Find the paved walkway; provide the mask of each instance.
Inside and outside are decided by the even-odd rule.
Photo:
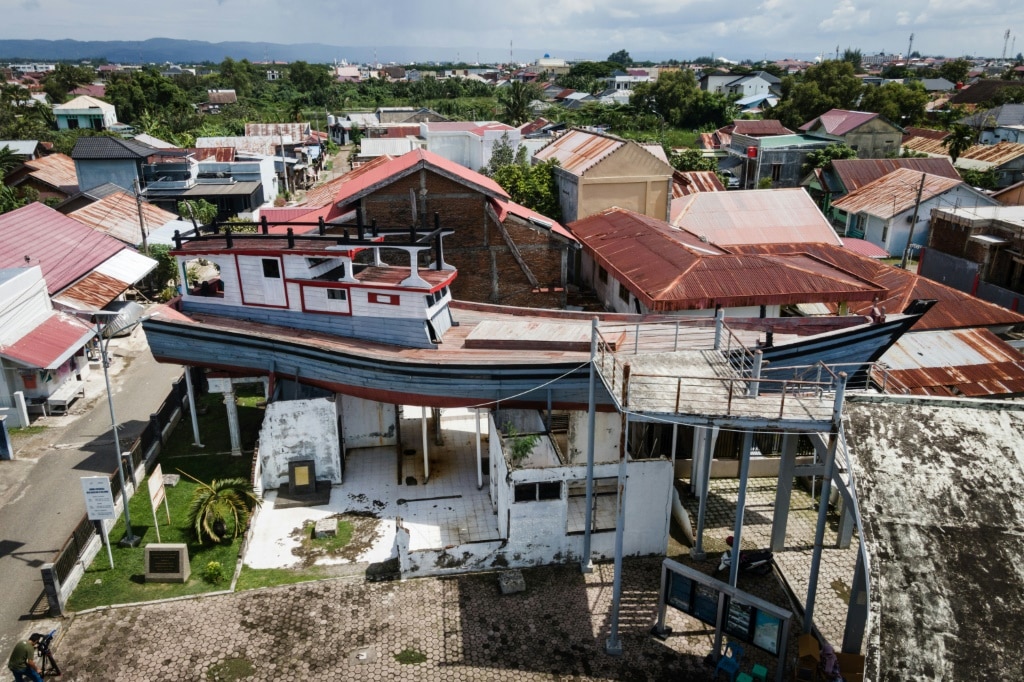
[[[68,623],[56,650],[67,680],[357,680],[589,680],[597,679],[696,680],[712,678],[704,659],[713,646],[713,628],[669,608],[667,623],[675,632],[663,643],[648,634],[655,621],[661,560],[654,558],[626,560],[619,630],[625,653],[617,659],[604,653],[610,627],[613,565],[599,564],[593,574],[583,576],[575,565],[524,570],[526,593],[501,596],[495,573],[367,584],[358,570],[328,581],[80,614]],[[277,510],[271,504],[261,510],[248,563],[264,567],[294,564],[292,532],[307,519],[373,506],[373,496],[347,494],[341,485],[325,507]],[[834,550],[834,518],[826,535],[815,622],[826,639],[840,644],[857,541],[847,550]],[[786,551],[776,554],[777,567],[800,603],[805,600],[816,512],[806,491],[794,489]],[[708,560],[693,563],[686,547],[672,539],[667,555],[706,572],[713,573],[732,527],[738,480],[713,480],[705,538]],[[768,544],[776,479],[751,479],[748,489],[743,548],[762,548]],[[770,576],[740,576],[739,588],[786,608],[794,608],[786,585]],[[777,659],[748,645],[744,670],[759,662],[774,672]],[[378,561],[391,552],[391,543],[382,537],[360,560]],[[794,620],[786,661],[794,661],[801,618]],[[695,520],[697,500],[684,500]]]

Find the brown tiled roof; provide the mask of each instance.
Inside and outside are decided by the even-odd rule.
[[[1000,90],[1010,87],[1023,87],[1020,81],[1013,80],[981,79],[975,83],[960,90],[949,100],[950,104],[978,104],[990,101]]]
[[[74,162],[68,155],[58,153],[42,157],[26,162],[26,166],[32,169],[28,175],[69,195],[78,191],[78,180]]]

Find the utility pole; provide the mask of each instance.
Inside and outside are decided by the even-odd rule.
[[[901,269],[906,269],[913,236],[917,220],[924,186],[926,178],[926,174],[922,172],[920,184],[918,188],[914,210],[907,241],[907,244],[904,250],[900,266]]]
[[[279,130],[279,140],[281,148],[281,157],[283,173],[285,185],[285,196],[290,197],[290,192],[288,176],[288,171],[285,154],[285,149],[283,139],[283,135]]]
[[[1006,61],[1007,49],[1011,33],[1011,29],[1007,29],[1004,34],[1004,47],[1002,55],[1002,61]]]
[[[907,52],[905,61],[909,64],[910,57],[912,49],[914,38],[914,33],[911,33],[910,35]]]
[[[148,244],[147,242],[148,238],[145,224],[142,204],[143,204],[139,179],[135,178],[133,182],[138,215],[141,233],[143,254],[149,256]]]

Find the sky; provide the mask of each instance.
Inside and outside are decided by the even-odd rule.
[[[914,50],[934,56],[1002,56],[1006,29],[1011,31],[1008,56],[1024,51],[1024,2],[1017,0],[701,0],[467,0],[358,2],[331,0],[177,0],[160,2],[107,0],[0,0],[0,39],[142,40],[159,37],[221,42],[323,43],[340,46],[377,46],[381,61],[388,61],[387,45],[435,48],[439,60],[507,59],[511,45],[514,61],[529,62],[540,56],[601,58],[624,48],[636,59],[686,59],[711,54],[737,60],[828,55],[851,46],[864,54],[905,53],[912,33]]]

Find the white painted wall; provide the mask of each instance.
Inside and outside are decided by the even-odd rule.
[[[242,287],[246,303],[251,305],[284,306],[286,302],[283,265],[278,257],[248,256],[238,256],[237,258]],[[264,276],[263,261],[273,261],[277,263],[279,277],[268,277]]]
[[[620,449],[619,445],[621,433],[621,416],[617,413],[596,412],[595,417],[595,432],[596,436],[595,457],[595,462],[618,462]],[[570,463],[586,465],[589,438],[588,429],[588,413],[584,411],[569,412],[568,429],[568,456]]]
[[[355,448],[397,445],[396,406],[346,395],[338,394],[337,398],[342,420],[342,433],[346,450]]]
[[[341,483],[340,448],[335,403],[325,398],[308,400],[280,401],[268,404],[260,434],[260,461],[262,468],[262,482],[264,489],[275,489],[288,484],[288,462],[313,459],[317,480],[328,480],[333,484]]]
[[[43,322],[52,312],[52,305],[46,289],[40,266],[0,270],[0,345],[12,344]]]

